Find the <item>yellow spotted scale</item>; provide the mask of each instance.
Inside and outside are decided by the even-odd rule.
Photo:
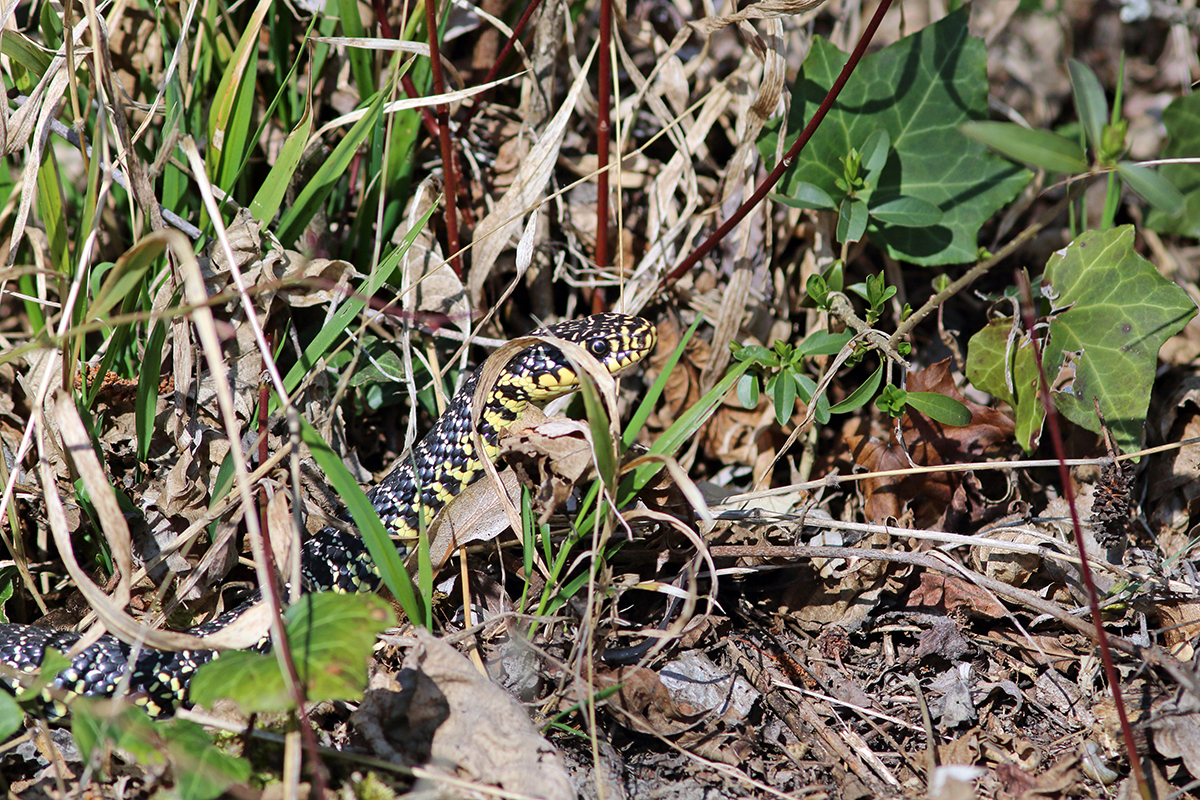
[[[367,495],[401,550],[418,535],[422,518],[427,526],[447,503],[484,474],[484,465],[475,451],[471,429],[473,397],[481,376],[476,370],[464,382],[432,429]],[[53,683],[67,695],[112,696],[128,670],[130,697],[156,716],[170,715],[178,704],[186,703],[188,682],[197,668],[218,655],[213,651],[171,652],[142,648],[134,664],[130,662],[131,648],[109,634],[79,653]],[[509,361],[486,398],[479,428],[489,458],[495,455],[499,433],[513,423],[530,403],[543,403],[576,389],[580,378],[559,349],[541,342],[518,352]],[[617,314],[603,314],[557,324],[539,332],[581,345],[608,371],[616,375],[642,360],[656,346],[656,329],[645,319]],[[301,565],[306,590],[373,591],[380,581],[361,538],[352,532],[327,527],[303,543]],[[81,637],[78,633],[4,622],[0,627],[0,664],[27,674],[37,670],[48,647],[65,652]],[[202,637],[225,627],[258,599],[254,599],[188,632]],[[14,692],[16,684],[0,671],[0,686]],[[60,715],[64,710],[58,702],[47,709]]]

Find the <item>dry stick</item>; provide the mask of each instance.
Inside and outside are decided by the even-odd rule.
[[[445,209],[445,219],[447,230],[447,245],[452,269],[459,280],[464,279],[460,251],[457,215],[457,182],[454,165],[455,161],[449,126],[449,115],[448,104],[443,102],[436,105],[435,110],[438,126],[438,136],[443,166]],[[439,50],[436,0],[425,0],[426,20],[434,94],[443,94],[445,89]]]
[[[1070,473],[1065,464],[1065,451],[1057,414],[1045,372],[1040,343],[1036,337],[1030,335],[1039,376],[1039,391],[1055,455],[1060,462],[1058,468],[1061,487],[1071,513],[1072,526],[1080,560],[1080,572],[1085,586],[1094,627],[1094,635],[1099,646],[1106,676],[1111,689],[1130,763],[1131,771],[1143,800],[1151,800],[1151,789],[1145,778],[1123,700],[1120,684],[1102,622],[1099,600],[1086,551]],[[1022,296],[1021,311],[1027,331],[1033,332],[1036,322],[1036,313],[1031,288],[1024,272],[1018,270],[1016,280]]]
[[[889,343],[894,347],[899,340],[906,336],[926,317],[938,308],[944,302],[964,289],[1033,238],[1052,222],[1080,195],[1083,185],[1078,183],[1073,185],[1066,196],[1047,213],[1024,230],[1017,236],[993,255],[971,268],[961,277],[933,296],[920,308],[901,323],[890,338]]]
[[[864,54],[884,16],[891,5],[892,0],[882,0],[838,77],[806,127],[789,150],[748,199],[691,254],[660,281],[657,291],[662,292],[676,282],[716,246],[750,211],[760,203],[777,183],[812,136],[829,111],[845,84]]]
[[[599,28],[597,134],[597,195],[594,261],[598,270],[603,270],[609,264],[608,242],[609,148],[611,124],[611,59],[610,50],[612,34],[612,11],[611,0],[600,0]],[[604,309],[604,292],[602,287],[593,287],[592,302],[592,314],[601,313]]]

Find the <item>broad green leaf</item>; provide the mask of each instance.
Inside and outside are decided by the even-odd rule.
[[[1200,163],[1160,165],[1157,170],[1159,176],[1168,181],[1183,194],[1184,213],[1173,216],[1164,213],[1155,208],[1150,209],[1146,219],[1147,226],[1156,231],[1200,238]],[[1200,158],[1200,92],[1176,97],[1163,112],[1163,121],[1169,137],[1162,154],[1163,158]]]
[[[382,598],[370,595],[349,595],[326,592],[306,595],[286,612],[288,642],[297,671],[309,701],[354,699],[360,696],[366,687],[367,665],[377,634],[395,622],[390,608]],[[190,698],[206,706],[221,698],[230,699],[246,713],[287,710],[295,707],[275,655],[243,651],[226,652],[198,670],[190,686]]]
[[[857,410],[866,404],[874,396],[880,385],[885,365],[880,364],[874,373],[862,384],[843,400],[830,408],[830,413],[849,413]]]
[[[7,741],[24,724],[24,713],[15,699],[7,693],[0,691],[0,741]]]
[[[937,225],[942,221],[944,215],[941,209],[931,203],[916,197],[899,197],[885,202],[870,209],[870,216],[874,219],[892,225],[903,227],[915,227]]]
[[[200,725],[188,720],[172,720],[162,734],[174,768],[175,791],[182,800],[209,800],[221,796],[234,784],[243,784],[250,778],[251,764],[245,759],[230,755],[219,749]]]
[[[1108,107],[1105,92],[1094,72],[1082,62],[1072,58],[1067,60],[1074,99],[1078,116],[1089,143],[1095,152],[1100,149],[1103,129],[1108,120]]]
[[[837,239],[842,242],[858,242],[865,233],[869,219],[869,214],[866,202],[860,199],[847,197],[842,202],[839,212],[837,227]]]
[[[220,796],[236,784],[244,784],[250,777],[251,767],[249,761],[222,752],[199,724],[186,720],[153,721],[141,709],[127,704],[114,706],[110,703],[85,701],[74,704],[72,720],[72,733],[87,762],[111,747],[119,750],[126,759],[146,767],[169,768],[174,777],[173,796],[186,800],[210,800]]]
[[[1130,225],[1108,231],[1083,233],[1072,245],[1051,257],[1043,277],[1043,291],[1058,311],[1051,316],[1049,341],[1042,356],[1048,381],[1056,388],[1052,397],[1059,412],[1077,425],[1099,433],[1100,426],[1095,409],[1097,403],[1122,451],[1129,452],[1139,448],[1160,346],[1194,316],[1197,310],[1184,291],[1166,279],[1133,249],[1134,231]],[[1018,440],[1027,451],[1036,446],[1044,414],[1039,393],[1039,379],[1031,343],[1023,331],[1010,346],[1011,320],[994,321],[971,339],[966,372],[972,384],[1009,402],[1015,409]]]
[[[785,371],[776,375],[773,387],[773,400],[776,417],[780,425],[784,425],[788,422],[795,407],[796,393],[796,385],[790,373]]]
[[[852,147],[861,151],[874,131],[885,130],[891,141],[889,156],[871,196],[874,203],[898,197],[917,197],[941,209],[945,216],[939,224],[906,229],[872,221],[867,230],[871,239],[884,248],[890,257],[927,266],[975,261],[978,230],[1030,180],[1030,173],[987,152],[983,146],[962,137],[957,128],[967,120],[987,118],[986,50],[983,41],[968,35],[967,12],[965,7],[889,47],[864,57],[816,134],[799,155],[780,186],[780,194],[791,195],[800,181],[814,184],[832,196],[841,196],[835,182],[842,172],[842,160]],[[816,38],[793,87],[786,137],[794,141],[844,65],[848,57],[824,39]],[[758,145],[765,160],[773,162],[778,126],[765,132]]]
[[[1129,187],[1158,211],[1168,216],[1175,216],[1183,210],[1185,202],[1183,194],[1168,180],[1155,170],[1126,161],[1122,161],[1117,164],[1116,171]]]
[[[862,148],[862,167],[867,175],[881,171],[886,164],[890,151],[890,138],[886,129],[877,129],[870,134]]]
[[[793,377],[797,384],[797,393],[806,404],[811,404],[818,385],[811,377],[800,372],[792,372]],[[830,406],[827,395],[822,393],[816,400],[816,408],[814,412],[814,418],[818,424],[824,425],[829,422],[831,413]]]
[[[824,355],[834,355],[847,345],[854,335],[853,331],[848,330],[837,334],[832,334],[823,329],[815,332],[806,337],[799,347],[800,351],[807,356]]]
[[[1123,226],[1109,231],[1084,233],[1071,245],[1050,258],[1043,279],[1043,292],[1049,295],[1046,283],[1057,293],[1052,299],[1055,307],[1068,309],[1053,318],[1050,330],[1051,341],[1043,357],[1049,376],[1054,374],[1066,353],[1081,353],[1075,364],[1075,379],[1066,385],[1049,378],[1057,390],[1053,399],[1061,413],[1073,422],[1091,431],[1101,431],[1092,399],[1096,399],[1122,451],[1131,452],[1139,447],[1160,347],[1196,314],[1196,307],[1184,291],[1159,273],[1155,266],[1135,252],[1133,226]]]
[[[1055,173],[1084,173],[1088,168],[1084,151],[1077,143],[1051,131],[1025,128],[1014,123],[987,121],[972,121],[960,126],[963,134],[1016,161]]]
[[[972,419],[971,412],[963,403],[949,396],[935,392],[907,392],[907,399],[908,405],[935,420],[944,424],[957,427],[963,427],[969,425]]]
[[[737,396],[744,409],[756,409],[760,398],[759,381],[757,376],[752,374],[746,374],[741,377],[737,384]]]

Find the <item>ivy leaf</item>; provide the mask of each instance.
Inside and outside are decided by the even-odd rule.
[[[1200,238],[1200,164],[1166,164],[1158,167],[1158,175],[1169,182],[1182,192],[1184,200],[1184,213],[1172,216],[1152,207],[1147,215],[1146,225],[1155,231]],[[1178,97],[1167,106],[1163,113],[1163,121],[1169,136],[1168,142],[1162,154],[1164,158],[1194,157],[1200,150],[1200,94],[1193,93]]]
[[[892,146],[872,197],[876,203],[899,197],[916,197],[940,208],[945,216],[939,224],[904,228],[872,220],[866,233],[893,258],[928,266],[975,261],[978,230],[1030,180],[1029,172],[988,152],[982,145],[963,137],[957,128],[966,121],[987,119],[986,49],[983,41],[968,35],[966,7],[900,41],[863,58],[818,131],[786,174],[779,192],[790,196],[801,181],[814,184],[832,196],[842,195],[834,182],[841,177],[841,160],[853,146],[862,149],[876,130],[886,130]],[[846,62],[847,56],[827,41],[817,37],[793,86],[786,137],[794,140]],[[779,129],[778,122],[758,142],[764,161],[773,162]]]
[[[1049,260],[1042,282],[1043,293],[1060,312],[1052,314],[1043,360],[1058,411],[1085,430],[1101,431],[1095,408],[1098,404],[1121,450],[1129,452],[1139,447],[1160,347],[1196,314],[1195,306],[1183,290],[1160,275],[1153,265],[1135,252],[1133,226],[1086,233]],[[1041,425],[1039,379],[1028,335],[1019,336],[1015,348],[1007,346],[1012,321],[994,321],[971,340],[966,374],[976,386],[1005,399],[1016,409],[1018,441],[1029,451],[1036,443]]]

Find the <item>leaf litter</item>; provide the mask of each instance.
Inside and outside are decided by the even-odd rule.
[[[815,426],[781,452],[810,409],[801,396],[779,418],[771,397],[746,410],[731,392],[675,457],[713,504],[704,509],[668,469],[638,494],[643,510],[668,515],[692,532],[630,514],[604,535],[617,544],[590,575],[590,556],[607,543],[564,522],[582,500],[567,490],[593,462],[589,427],[556,422],[514,436],[549,542],[578,539],[558,574],[549,548],[523,559],[486,481],[456,504],[430,558],[436,566],[465,553],[466,569],[437,588],[477,602],[440,601],[434,621],[444,640],[421,631],[384,640],[364,702],[321,706],[321,742],[404,765],[388,791],[434,787],[445,796],[467,796],[471,782],[526,796],[1059,797],[1131,792],[1109,690],[1087,629],[1064,622],[1086,606],[1070,536],[1069,510],[1052,466],[1009,466],[1022,446],[1047,457],[1036,398],[1000,383],[964,390],[971,360],[945,359],[940,330],[920,330],[905,390],[950,396],[971,410],[968,425],[948,427],[910,408],[898,420],[868,405],[834,425]],[[660,319],[660,347],[642,377],[626,381],[622,418],[636,403],[629,386],[649,387],[698,313],[709,322],[689,343],[638,438],[648,448],[701,401],[728,369],[731,342],[771,345],[830,324],[827,313],[799,306],[805,279],[835,257],[831,215],[762,205],[667,297],[654,294],[660,275],[746,196],[778,152],[757,135],[797,72],[809,21],[845,52],[865,18],[853,7],[839,17],[801,3],[755,3],[730,14],[665,5],[630,12],[616,54],[632,94],[617,104],[617,141],[628,150],[618,172],[617,268],[590,266],[596,231],[589,52],[568,47],[570,69],[555,70],[554,43],[588,34],[589,20],[543,14],[527,71],[487,106],[471,145],[480,175],[469,188],[476,234],[465,284],[448,268],[435,226],[421,229],[393,301],[405,322],[435,315],[468,333],[468,311],[490,311],[483,333],[502,341],[531,327],[513,307],[578,317],[596,297]],[[213,588],[246,577],[238,514],[211,507],[229,447],[216,404],[218,387],[186,324],[169,335],[148,464],[135,463],[136,425],[120,371],[101,378],[94,437],[110,481],[137,506],[130,544],[157,586],[192,574],[204,576],[159,595],[135,570],[132,609],[162,615],[183,601],[191,619],[226,601]],[[1159,796],[1188,791],[1200,769],[1195,688],[1158,659],[1191,662],[1199,607],[1190,555],[1196,509],[1194,444],[1144,456],[1127,505],[1134,524],[1089,548],[1113,636],[1158,654],[1119,657],[1124,694]],[[321,421],[357,474],[377,473],[439,408],[418,396],[454,354],[412,344],[390,314],[371,315],[373,334],[350,343],[355,376],[312,372],[303,411]],[[973,63],[987,59],[991,94],[1037,127],[1071,114],[1066,41],[1113,86],[1117,64],[1107,43],[1118,12],[1069,6],[1060,19],[1005,3],[972,11]],[[76,462],[61,445],[61,417],[41,389],[64,368],[61,349],[46,347],[0,365],[0,435],[22,522],[41,588],[61,611],[72,589],[48,540],[47,494],[75,497]],[[261,321],[329,319],[366,263],[281,250],[244,217],[227,232]],[[1112,423],[1126,453],[1142,444],[1130,421],[1146,399],[1151,443],[1179,443],[1195,434],[1194,324],[1179,335],[1166,301],[1144,324],[1166,342],[1158,368],[1134,381],[1121,360],[1096,369],[1114,386]],[[240,304],[213,306],[238,421],[254,417],[263,357]],[[876,228],[887,254],[861,244],[846,252],[852,270],[887,273],[900,290],[891,314],[932,294],[913,235]],[[1080,512],[1124,516],[1100,464],[1090,408],[1072,408],[1068,455],[1093,460],[1070,473]],[[136,69],[161,82],[164,51],[148,22],[125,16],[107,46],[135,57],[116,70],[128,95],[140,93]],[[1157,74],[1147,49],[1129,52],[1129,113],[1178,122],[1182,110],[1162,111],[1179,79]],[[1127,228],[1110,233],[1132,241],[1112,281],[1134,281],[1135,245],[1168,277],[1188,276],[1195,245]],[[1063,222],[1020,251],[1031,271],[1075,257]],[[986,323],[987,304],[963,292],[945,303],[941,314],[966,334]],[[45,235],[26,226],[40,158],[31,158],[10,247],[24,235],[44,263]],[[13,790],[49,786],[61,765],[25,750]],[[411,415],[363,397],[386,372],[407,382]],[[45,468],[12,459],[33,416],[44,418]],[[970,230],[950,222],[959,261],[970,260],[979,223],[999,216],[997,198]],[[220,246],[202,272],[211,296],[233,286]],[[1081,354],[1055,388],[1068,393],[1088,376],[1087,346],[1069,345]],[[121,796],[129,780],[169,786],[170,774],[154,770],[104,783],[109,796]],[[836,170],[844,153],[815,142],[806,167]],[[72,535],[94,531],[86,509],[66,507],[61,518]],[[66,91],[61,79],[20,109],[18,123]],[[812,63],[826,80],[840,54],[822,40]],[[290,436],[277,420],[267,426],[268,450],[285,451]],[[851,366],[830,388],[840,401],[863,377]],[[1084,308],[1075,297],[1047,317],[1062,327]],[[261,479],[281,497],[290,480],[282,467]],[[18,152],[33,128],[12,126],[5,149]],[[906,9],[907,32],[930,25],[923,9]],[[1000,353],[1015,329],[1013,320],[993,324]],[[1029,194],[1016,208],[1044,210],[1050,202]],[[7,320],[23,314],[11,294],[1,299]],[[277,526],[291,527],[286,506],[272,505]],[[358,105],[341,94],[328,101],[340,113]],[[273,122],[263,138],[276,143],[288,134]],[[215,541],[198,534],[223,513]],[[980,155],[976,167],[995,170],[1007,163]],[[98,603],[115,627],[126,612]],[[317,231],[324,246],[348,224]],[[422,214],[410,213],[395,237],[413,229]],[[796,113],[820,96],[792,95]],[[715,576],[722,584],[710,607],[703,602]],[[520,503],[515,478],[507,478],[510,503]],[[713,564],[700,568],[700,535]],[[994,193],[1018,183],[1005,172]],[[973,391],[985,387],[1012,408]],[[814,379],[831,362],[815,357]]]

